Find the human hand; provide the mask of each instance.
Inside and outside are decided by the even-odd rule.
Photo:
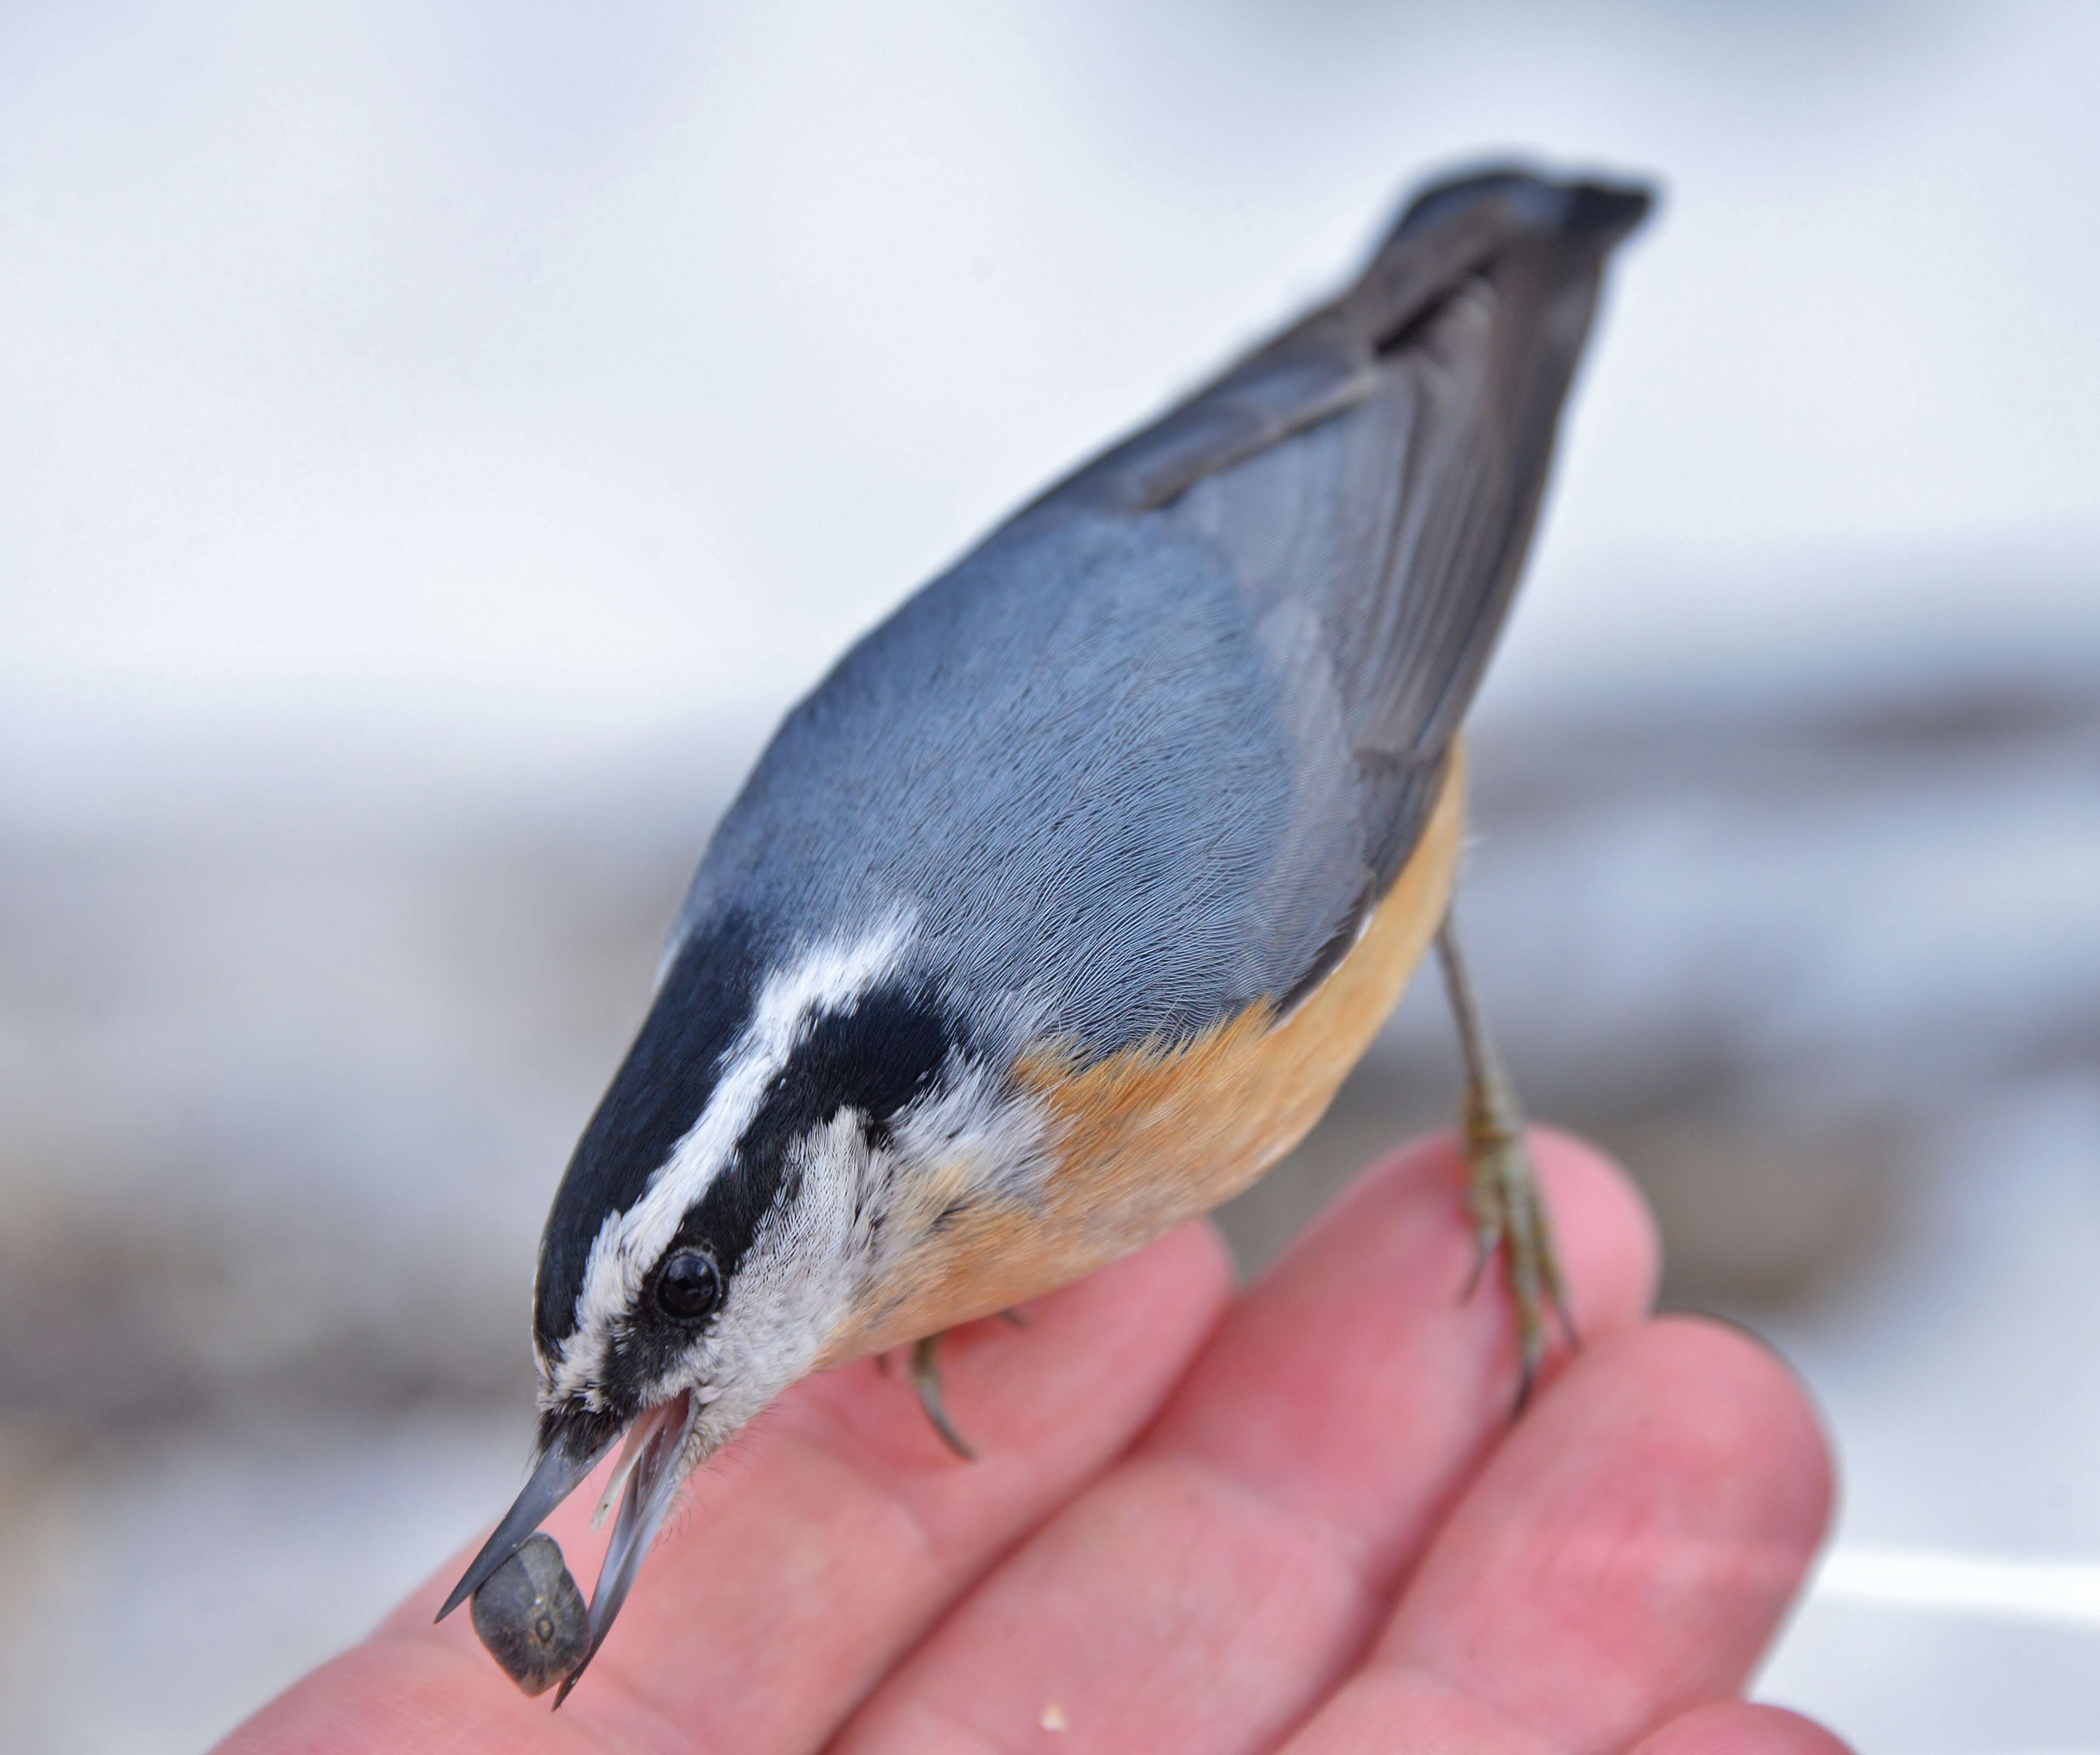
[[[1359,1178],[1260,1281],[1236,1298],[1218,1235],[1201,1223],[1030,1307],[1026,1330],[986,1322],[951,1335],[942,1352],[948,1406],[982,1460],[959,1464],[929,1427],[907,1387],[866,1362],[804,1382],[694,1478],[607,1646],[560,1713],[518,1695],[459,1617],[430,1623],[464,1552],[356,1647],[309,1675],[232,1735],[222,1751],[690,1752],[1079,1750],[1343,1755],[1418,1748],[1493,1755],[1636,1749],[1643,1755],[1835,1755],[1841,1745],[1805,1720],[1735,1698],[1806,1572],[1829,1509],[1829,1461],[1802,1392],[1769,1353],[1727,1327],[1648,1314],[1657,1255],[1648,1217],[1620,1173],[1573,1140],[1541,1132],[1533,1140],[1586,1343],[1512,1425],[1513,1323],[1493,1283],[1461,1299],[1471,1266],[1461,1161],[1446,1140],[1415,1144]],[[593,1575],[592,1484],[549,1521],[580,1578]]]

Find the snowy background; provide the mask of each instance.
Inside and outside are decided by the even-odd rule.
[[[2026,1755],[2100,1749],[2100,618],[2099,12],[2075,5],[1069,5],[1054,8],[119,4],[0,7],[0,1537],[12,1563],[0,1679],[19,1745],[62,1754],[192,1749],[364,1627],[508,1497],[524,1451],[532,1244],[567,1148],[637,1019],[662,928],[710,822],[774,718],[849,638],[1019,499],[1343,274],[1421,173],[1500,150],[1661,176],[1666,205],[1617,274],[1521,608],[1482,703],[1467,929],[1505,1046],[1535,1113],[1598,1133],[1640,1173],[1670,1236],[1670,1299],[1750,1321],[1805,1372],[1841,1442],[1847,1494],[1834,1556],[1761,1685],[1875,1751]],[[1411,998],[1320,1135],[1229,1217],[1255,1262],[1346,1166],[1448,1111],[1456,1070],[1432,985]]]

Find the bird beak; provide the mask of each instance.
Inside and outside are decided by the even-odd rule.
[[[514,1554],[523,1544],[585,1479],[619,1435],[616,1432],[584,1449],[572,1448],[565,1434],[549,1444],[519,1495],[461,1577],[435,1618],[442,1622]]]
[[[621,1457],[595,1521],[602,1520],[615,1495],[620,1495],[616,1519],[589,1612],[589,1642],[583,1656],[563,1682],[554,1704],[558,1707],[604,1641],[683,1478],[680,1464],[698,1411],[690,1393],[682,1393],[641,1413],[628,1430]],[[474,1594],[576,1488],[611,1449],[615,1434],[575,1449],[562,1437],[549,1445],[518,1498],[457,1583],[437,1617],[440,1621]]]
[[[589,1641],[582,1658],[562,1682],[553,1705],[558,1709],[602,1645],[624,1601],[643,1558],[662,1523],[683,1477],[680,1463],[698,1411],[690,1392],[684,1392],[642,1414],[630,1428],[626,1446],[607,1499],[625,1476],[625,1486],[589,1608]]]

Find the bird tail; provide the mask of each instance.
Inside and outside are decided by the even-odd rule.
[[[1587,180],[1553,181],[1517,166],[1498,166],[1471,171],[1424,188],[1409,202],[1376,254],[1379,257],[1436,229],[1441,222],[1493,204],[1497,228],[1589,243],[1606,250],[1637,228],[1651,210],[1656,196],[1649,186],[1632,183],[1609,184]]]
[[[1356,281],[1338,298],[1285,332],[1254,357],[1311,347],[1370,344],[1379,355],[1396,351],[1418,321],[1432,314],[1445,295],[1479,266],[1492,259],[1532,257],[1545,278],[1558,284],[1592,277],[1610,250],[1643,223],[1655,203],[1653,191],[1643,184],[1551,179],[1520,167],[1503,165],[1471,170],[1425,188],[1409,202]]]
[[[1655,198],[1646,186],[1581,180],[1562,182],[1506,165],[1473,171],[1432,186],[1411,201],[1353,284],[1237,362],[1205,388],[1052,487],[1042,500],[1136,512],[1165,504],[1193,483],[1378,393],[1382,362],[1400,352],[1467,279],[1489,265],[1521,295],[1563,304],[1567,315],[1547,330],[1573,326],[1572,337],[1552,336],[1552,347],[1572,368],[1606,254],[1648,214]]]

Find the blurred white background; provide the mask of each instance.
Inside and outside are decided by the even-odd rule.
[[[0,1528],[17,1569],[0,1676],[25,1748],[193,1748],[361,1628],[501,1504],[523,1457],[531,1248],[567,1149],[638,1016],[660,933],[712,817],[776,716],[851,637],[1019,499],[1343,273],[1414,179],[1489,152],[1659,174],[1666,205],[1616,276],[1520,611],[1484,700],[1471,937],[1533,1109],[1597,1131],[1635,1163],[1671,1232],[1674,1297],[1739,1315],[1784,1345],[1824,1402],[1849,1476],[1839,1552],[1762,1685],[1877,1752],[2100,1750],[2100,454],[2099,11],[2076,5],[1067,5],[1061,7],[86,3],[0,8]],[[1339,1166],[1449,1104],[1449,1057],[1432,994],[1411,1001],[1299,1174],[1281,1171],[1232,1222],[1256,1259]]]

